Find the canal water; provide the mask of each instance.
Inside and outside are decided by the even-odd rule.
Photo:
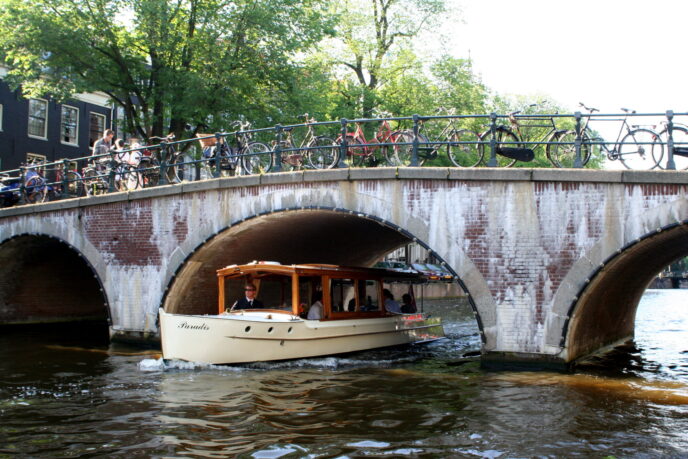
[[[539,372],[494,372],[481,370],[477,363],[457,358],[480,348],[474,317],[466,305],[453,299],[424,304],[426,310],[444,318],[448,340],[409,349],[367,352],[345,357],[300,360],[287,363],[216,367],[176,363],[165,366],[156,352],[105,344],[97,327],[8,331],[2,329],[0,337],[0,457],[235,457],[258,458],[325,457],[404,457],[529,458],[540,457],[623,458],[688,457],[688,290],[648,290],[637,313],[635,346],[570,374]],[[87,330],[94,332],[90,339],[83,336]]]

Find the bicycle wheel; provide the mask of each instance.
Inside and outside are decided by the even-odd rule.
[[[447,155],[453,165],[457,167],[474,167],[480,164],[483,158],[482,151],[479,147],[480,136],[472,130],[462,129],[457,131],[453,131],[447,136],[446,141],[451,143],[446,145]],[[459,142],[471,142],[469,143],[457,143]]]
[[[195,166],[190,158],[181,153],[176,153],[171,159],[169,165],[169,171],[170,181],[174,183],[180,183],[184,181],[192,181],[195,176]]]
[[[83,170],[83,181],[86,195],[91,196],[100,195],[106,193],[108,189],[108,184],[106,180],[100,176],[99,172],[95,168],[88,168]]]
[[[146,161],[141,163],[139,167],[141,174],[141,186],[145,188],[155,186],[159,183],[160,179],[160,163],[156,156],[150,156]]]
[[[83,183],[81,175],[75,171],[68,171],[65,175],[67,193],[69,197],[80,197],[85,195],[84,183]]]
[[[31,203],[31,204],[44,202],[46,199],[48,188],[45,181],[42,177],[35,175],[26,180],[24,188],[24,199],[26,203]]]
[[[389,165],[399,167],[409,166],[411,163],[413,152],[413,141],[414,137],[412,132],[408,131],[400,131],[393,133],[390,137],[390,142],[395,144],[387,149],[387,161]]]
[[[272,150],[266,145],[259,142],[251,142],[245,149],[241,158],[242,167],[246,174],[263,174],[268,173],[272,169],[274,160]]]
[[[115,174],[115,183],[117,191],[128,191],[138,189],[139,186],[138,173],[134,167],[128,164],[120,164],[116,167]]]
[[[496,155],[497,167],[511,167],[515,164],[517,160],[499,154],[500,147],[513,148],[523,148],[523,145],[518,143],[519,141],[518,137],[512,131],[505,127],[498,127],[495,133],[495,139],[497,143],[497,151]],[[488,142],[479,144],[480,154],[484,161],[485,166],[489,163],[491,156],[490,144],[491,138],[491,131],[488,130],[481,134],[480,138],[481,142]]]
[[[339,159],[338,147],[332,138],[321,136],[313,139],[308,146],[309,149],[305,152],[309,166],[315,169],[330,169],[336,166]]]
[[[366,142],[362,139],[351,134],[347,134],[346,139],[347,145],[345,161],[349,167],[364,167],[368,158],[368,152],[366,146]],[[341,146],[341,141],[337,144]],[[358,146],[350,146],[352,145],[360,145]]]
[[[674,143],[674,148],[683,151],[688,151],[688,129],[681,126],[675,126],[672,130],[672,135]],[[656,162],[658,162],[661,169],[666,169],[668,160],[668,148],[667,144],[668,140],[668,133],[666,128],[659,135],[662,143],[665,147],[664,153],[662,158],[655,158]],[[674,153],[674,161],[676,170],[688,170],[688,156]],[[653,151],[653,156],[657,156],[656,155]]]
[[[658,166],[658,161],[661,161],[663,156],[663,147],[659,139],[658,134],[651,130],[644,128],[639,128],[631,131],[625,135],[619,144],[618,152],[620,161],[627,169],[636,170],[651,170]]]
[[[576,132],[571,130],[566,131],[561,131],[557,133],[550,139],[550,143],[546,147],[546,155],[550,162],[557,168],[573,168],[575,163],[576,155],[575,140],[576,142]],[[581,159],[583,167],[587,164],[591,156],[591,139],[584,132],[581,139]]]

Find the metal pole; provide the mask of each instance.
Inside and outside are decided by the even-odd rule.
[[[413,136],[412,151],[412,155],[410,165],[412,167],[417,167],[419,164],[418,154],[419,134],[419,115],[415,114],[413,116]]]
[[[116,168],[117,164],[115,158],[115,154],[112,150],[110,153],[110,162],[109,160],[110,167],[108,181],[108,193],[111,193],[115,191],[115,182]]]
[[[676,170],[676,167],[674,157],[674,151],[673,128],[673,118],[674,114],[672,110],[667,110],[666,115],[668,120],[667,127],[668,141],[667,139],[668,153],[668,159],[666,169],[669,170]]]
[[[581,129],[582,126],[581,121],[582,116],[580,111],[574,113],[576,122],[575,131],[576,135],[575,142],[575,157],[573,167],[576,168],[583,168],[581,153],[582,136]]]
[[[276,133],[275,149],[274,156],[274,166],[273,170],[276,172],[281,172],[282,168],[282,144],[283,146],[282,134],[283,130],[281,125],[277,124],[275,127]]]
[[[491,152],[490,154],[490,158],[488,162],[488,167],[497,167],[497,163],[496,156],[497,152],[496,129],[496,125],[497,115],[493,111],[490,115],[491,124],[490,125],[490,136],[491,134],[490,147]]]
[[[26,168],[23,166],[21,166],[20,169],[21,182],[20,183],[20,202],[21,204],[25,204],[26,202],[24,198],[26,193],[25,194],[26,186]]]
[[[66,199],[69,197],[68,188],[69,185],[67,175],[68,168],[69,162],[67,159],[63,159],[62,164],[62,174],[61,187],[62,185],[61,199]],[[78,184],[75,184],[75,188],[78,187]]]
[[[167,185],[168,183],[166,171],[167,167],[167,160],[168,146],[166,141],[162,141],[160,145],[161,145],[160,176],[158,184],[161,185]]]
[[[215,161],[213,173],[213,178],[217,178],[221,176],[221,163],[220,159],[221,155],[221,146],[222,138],[221,133],[216,132],[215,135],[216,141],[214,153],[214,161]]]
[[[347,119],[343,118],[342,117],[341,121],[341,135],[340,150],[339,161],[337,167],[340,168],[344,168],[348,167],[345,160],[347,158],[348,142],[347,135],[348,129],[347,125],[348,123]]]

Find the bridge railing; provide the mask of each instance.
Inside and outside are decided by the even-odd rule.
[[[637,113],[626,111],[618,114],[581,113],[567,114],[524,114],[517,112],[506,114],[458,115],[449,112],[432,116],[380,117],[302,123],[215,133],[184,140],[164,139],[158,143],[106,153],[37,164],[27,164],[17,169],[1,172],[0,205],[85,196],[229,176],[263,174],[287,170],[385,166],[402,167],[436,166],[449,167],[510,167],[520,163],[582,168],[593,158],[620,162],[628,169],[688,169],[688,113]],[[614,122],[618,128],[615,140],[605,140],[598,131],[605,122]]]

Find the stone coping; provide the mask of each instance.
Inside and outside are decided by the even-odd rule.
[[[384,180],[446,180],[469,181],[566,182],[637,184],[688,185],[688,174],[684,171],[623,171],[572,169],[486,168],[463,168],[434,167],[412,168],[379,167],[377,168],[348,168],[317,171],[312,170],[275,173],[263,175],[226,177],[195,182],[185,182],[133,191],[112,193],[100,196],[75,198],[39,204],[16,206],[0,210],[0,218],[81,207],[86,207],[117,202],[168,196],[180,194],[232,188],[269,185],[341,181]]]

